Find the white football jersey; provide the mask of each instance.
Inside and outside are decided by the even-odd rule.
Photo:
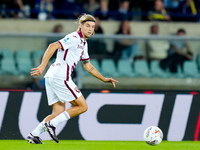
[[[63,79],[67,81],[69,81],[71,78],[71,74],[79,61],[87,60],[89,59],[87,42],[85,40],[85,43],[81,32],[79,31],[77,32],[73,32],[67,35],[62,39],[58,41],[60,44],[62,48],[60,49],[58,49],[56,59],[55,61],[50,67],[45,75],[45,78],[48,77]]]

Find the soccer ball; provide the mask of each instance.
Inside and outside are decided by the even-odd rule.
[[[144,142],[145,140],[147,144],[151,145],[155,146],[153,145],[157,145],[161,143],[163,138],[163,134],[160,128],[159,128],[155,126],[152,126],[148,127],[144,132],[144,136],[143,134]]]

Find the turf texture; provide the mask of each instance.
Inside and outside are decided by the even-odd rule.
[[[24,140],[0,140],[0,150],[200,150],[200,142],[190,141],[172,142],[166,141],[162,141],[162,143],[156,146],[151,146],[142,141],[94,141],[74,140],[59,140],[61,141],[57,144],[52,141],[43,141],[44,144],[30,144],[28,143]]]

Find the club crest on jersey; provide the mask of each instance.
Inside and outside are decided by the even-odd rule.
[[[75,87],[74,90],[78,93],[80,93],[80,91],[78,87]]]

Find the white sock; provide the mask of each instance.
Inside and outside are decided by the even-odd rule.
[[[60,114],[56,117],[54,119],[50,120],[50,124],[54,126],[55,127],[59,124],[70,119],[70,118],[69,114],[65,111],[64,112]]]
[[[34,136],[38,136],[44,132],[45,132],[44,125],[45,122],[43,121],[30,133]]]

